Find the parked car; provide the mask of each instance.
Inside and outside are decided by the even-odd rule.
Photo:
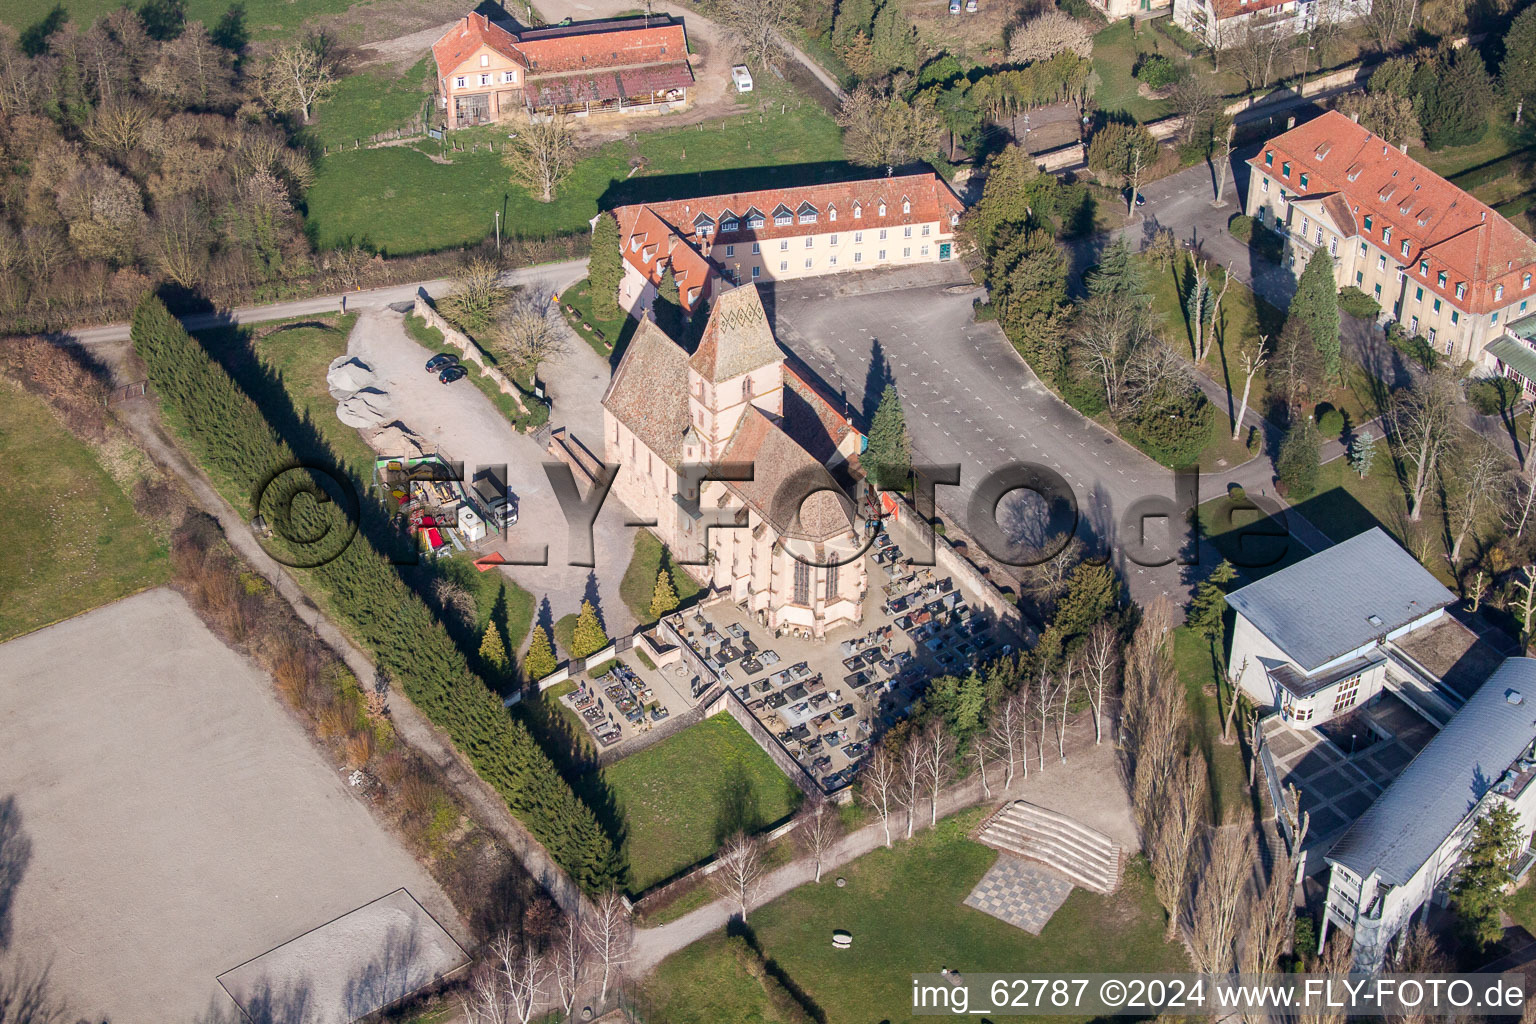
[[[737,65],[732,67],[731,72],[732,80],[738,93],[747,93],[753,91],[753,79],[749,70],[746,65]]]
[[[969,13],[975,13],[978,9],[978,0],[966,0],[965,10]]]
[[[458,359],[455,355],[448,353],[440,353],[430,358],[425,365],[426,372],[439,373],[447,367],[458,364]]]
[[[439,381],[443,384],[450,384],[459,380],[467,376],[467,372],[462,366],[455,363],[446,367],[439,375]]]
[[[949,14],[961,14],[962,6],[961,0],[950,0],[949,9]]]

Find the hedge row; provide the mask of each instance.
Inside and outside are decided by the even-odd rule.
[[[426,605],[408,586],[363,530],[334,557],[312,568],[307,575],[327,594],[331,611],[345,620],[379,665],[432,721],[445,730],[481,776],[495,788],[516,815],[582,887],[592,894],[622,881],[623,864],[608,835],[558,771],[523,724],[513,719],[497,696],[478,678]],[[180,427],[183,439],[216,480],[249,497],[248,508],[257,509],[271,522],[279,522],[289,496],[306,488],[303,472],[283,475],[284,486],[259,493],[277,469],[296,465],[294,456],[243,391],[153,295],[140,303],[132,322],[132,340],[147,369],[148,377]],[[301,528],[338,526],[339,506],[298,499],[293,510]]]

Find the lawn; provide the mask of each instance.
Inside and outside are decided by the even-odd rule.
[[[501,210],[503,229],[509,237],[546,237],[583,232],[599,209],[652,198],[714,193],[868,174],[843,164],[839,129],[821,108],[785,93],[783,105],[696,127],[649,130],[586,152],[552,204],[533,200],[502,163],[507,131],[485,128],[456,132],[444,143],[427,139],[416,144],[334,152],[321,160],[307,197],[309,226],[320,249],[355,241],[393,255],[433,251],[481,241],[493,232],[495,211]],[[440,153],[448,164],[432,160]]]
[[[1038,938],[961,903],[999,854],[966,838],[982,812],[971,811],[941,822],[938,828],[888,850],[881,849],[836,870],[848,883],[840,889],[829,880],[799,888],[751,914],[749,924],[762,949],[830,1022],[910,1019],[911,974],[949,967],[968,972],[1173,971],[1190,969],[1179,945],[1163,943],[1164,915],[1153,897],[1149,875],[1140,859],[1129,862],[1121,889],[1109,898],[1075,890]],[[764,996],[732,969],[722,936],[717,933],[663,961],[644,989],[656,1018],[676,1024],[774,1019]],[[834,929],[847,929],[854,937],[852,949],[832,955],[828,941]]]
[[[721,713],[601,770],[601,781],[613,798],[626,830],[625,850],[630,868],[630,892],[638,893],[713,855],[721,840],[737,830],[757,831],[790,815],[799,801],[799,791],[732,717]]]
[[[0,508],[0,534],[6,538],[6,556],[0,559],[0,641],[80,613],[166,581],[170,573],[166,551],[135,512],[129,500],[100,463],[94,451],[67,431],[42,401],[0,377],[0,455],[11,474],[7,500]]]
[[[1489,116],[1492,123],[1482,139],[1469,145],[1430,151],[1420,144],[1410,145],[1408,155],[1441,176],[1454,179],[1458,176],[1499,160],[1510,154],[1533,145],[1530,134],[1507,121],[1505,111],[1501,107]],[[1469,188],[1472,183],[1459,183]]]
[[[1534,937],[1536,937],[1536,885],[1528,874],[1522,885],[1512,893],[1507,910],[1510,917]]]
[[[344,12],[352,6],[351,0],[244,0],[246,26],[254,39],[285,35],[319,17]],[[45,17],[59,0],[8,0],[0,9],[0,21],[20,31]],[[122,0],[70,0],[66,5],[70,22],[83,27],[123,5]],[[229,8],[233,0],[185,0],[186,21],[201,21],[211,29]]]
[[[335,415],[336,403],[327,389],[326,376],[329,363],[346,352],[347,339],[357,314],[330,314],[276,324],[225,327],[195,332],[207,349],[243,383],[270,416],[269,403],[262,399],[274,388],[284,391],[296,413],[308,423],[319,441],[344,463],[361,484],[369,481],[374,455],[356,429],[343,424]],[[260,365],[251,363],[252,353]]]
[[[638,321],[631,317],[621,309],[616,318],[604,319],[595,315],[589,279],[582,279],[559,296],[562,311],[575,332],[602,358],[614,366],[619,362],[628,343],[638,325]],[[590,324],[596,331],[583,330],[582,324]],[[568,305],[574,312],[565,311]]]
[[[424,58],[400,77],[385,71],[362,72],[342,78],[330,97],[316,107],[311,123],[303,130],[307,139],[323,147],[334,148],[367,140],[373,135],[409,124],[419,119],[429,99],[427,90],[432,64],[430,58]]]
[[[1208,57],[1191,58],[1168,38],[1146,26],[1133,36],[1130,20],[1121,20],[1099,31],[1093,39],[1092,68],[1099,81],[1093,96],[1094,105],[1107,113],[1124,113],[1141,122],[1153,121],[1174,113],[1169,100],[1149,99],[1140,95],[1133,71],[1141,54],[1159,53],[1187,67],[1193,73],[1212,78],[1212,85],[1220,95],[1241,95],[1246,89],[1241,78],[1229,71],[1216,72]]]
[[[1191,737],[1206,758],[1208,767],[1207,778],[1212,819],[1228,823],[1239,821],[1245,812],[1256,813],[1247,781],[1243,739],[1244,723],[1241,708],[1232,725],[1233,743],[1221,743],[1223,715],[1226,710],[1227,687],[1216,690],[1217,670],[1209,642],[1186,626],[1175,629],[1175,663],[1180,679],[1184,681],[1191,720]]]
[[[621,597],[639,622],[648,624],[654,621],[650,607],[660,568],[665,564],[669,568],[675,590],[681,602],[685,604],[699,592],[700,587],[685,569],[674,564],[671,554],[649,530],[636,531],[632,558],[621,581],[620,588]]]

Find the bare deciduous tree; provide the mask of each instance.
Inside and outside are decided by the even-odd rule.
[[[1415,378],[1408,388],[1396,393],[1389,411],[1394,436],[1404,459],[1413,469],[1413,480],[1410,491],[1409,521],[1417,522],[1422,518],[1423,506],[1439,460],[1455,438],[1458,421],[1458,390],[1452,371],[1437,369],[1422,377]]]
[[[472,1008],[485,1012],[491,1008],[488,999],[499,996],[503,1003],[501,1019],[528,1024],[542,1000],[549,975],[549,969],[545,955],[530,944],[519,941],[508,932],[495,937],[490,941],[491,966],[498,979],[496,983],[476,992],[481,998],[464,1004],[468,1013]]]
[[[756,838],[743,832],[737,832],[725,841],[716,858],[717,868],[710,876],[711,883],[719,894],[736,908],[737,915],[744,921],[761,888],[763,872],[760,844]]]
[[[922,745],[917,735],[908,735],[900,750],[899,789],[903,805],[907,813],[907,823],[906,838],[910,839],[914,831],[916,810],[924,780],[924,761]]]
[[[1457,453],[1455,479],[1447,501],[1447,512],[1453,541],[1449,557],[1453,569],[1459,565],[1463,544],[1497,496],[1496,484],[1504,468],[1502,455],[1480,436],[1471,440]]]
[[[1083,649],[1084,684],[1094,719],[1096,745],[1102,742],[1104,714],[1107,702],[1118,682],[1120,666],[1120,636],[1112,624],[1100,621],[1090,630]]]
[[[473,335],[487,333],[511,298],[511,293],[502,282],[500,265],[492,258],[477,256],[467,260],[452,277],[452,291],[438,302],[440,312],[458,328]]]
[[[1513,608],[1518,611],[1522,625],[1521,634],[1522,645],[1529,644],[1532,633],[1533,616],[1536,616],[1536,566],[1525,566],[1519,570],[1523,578],[1512,580],[1512,587],[1517,598],[1512,602]]]
[[[1145,347],[1156,342],[1156,328],[1144,302],[1138,303],[1132,296],[1116,293],[1106,293],[1092,297],[1083,305],[1073,341],[1083,363],[1096,377],[1104,392],[1106,404],[1112,413],[1117,412],[1126,396],[1127,378],[1136,355]]]
[[[1247,914],[1248,925],[1244,938],[1240,968],[1243,973],[1259,974],[1274,971],[1294,933],[1294,900],[1293,880],[1296,862],[1282,848],[1275,857],[1268,880]]]
[[[1041,13],[1024,21],[1015,27],[1009,36],[1008,58],[1012,63],[1025,64],[1045,60],[1060,52],[1069,50],[1085,58],[1092,57],[1093,35],[1084,23],[1057,9],[1049,8]]]
[[[1057,677],[1043,666],[1034,681],[1032,714],[1037,732],[1036,741],[1037,766],[1040,771],[1044,770],[1044,752],[1046,748],[1048,734],[1053,718],[1052,714],[1061,685]]]
[[[919,741],[922,754],[922,771],[930,793],[930,828],[937,824],[937,802],[942,788],[951,778],[953,774],[951,759],[954,753],[954,742],[942,718],[936,717],[930,720],[919,735]]]
[[[523,185],[532,197],[546,203],[554,201],[561,186],[573,171],[577,158],[574,130],[567,116],[551,111],[548,115],[522,127],[512,145],[505,151],[504,162],[511,171],[514,183]]]
[[[633,922],[617,890],[609,889],[594,899],[592,911],[583,916],[582,927],[587,946],[595,963],[601,967],[600,998],[605,998],[612,973],[622,972],[629,960],[633,939]]]
[[[800,0],[734,0],[718,7],[716,16],[741,39],[749,59],[761,66],[766,67],[781,47],[785,32],[791,29],[800,13]]]
[[[1226,49],[1229,65],[1245,78],[1251,92],[1262,92],[1275,80],[1277,62],[1291,42],[1291,34],[1275,26],[1247,22],[1231,31]]]
[[[838,810],[819,790],[815,790],[805,800],[797,814],[796,839],[806,854],[812,858],[814,866],[814,882],[819,883],[822,874],[823,862],[843,836],[842,820]]]
[[[1228,675],[1228,705],[1223,720],[1223,726],[1221,742],[1227,744],[1236,740],[1232,733],[1232,726],[1239,703],[1240,687],[1240,680],[1246,673],[1248,659],[1245,655],[1239,667]]]
[[[490,332],[490,346],[499,359],[504,359],[520,374],[537,374],[540,364],[567,351],[568,330],[553,313],[547,300],[539,296],[521,295],[512,301],[496,320]]]
[[[1238,413],[1233,422],[1232,440],[1238,440],[1249,401],[1253,379],[1265,364],[1264,348],[1269,341],[1266,337],[1260,335],[1260,347],[1258,353],[1245,353],[1243,366],[1244,380],[1244,387]]]
[[[889,848],[892,844],[890,817],[897,799],[897,793],[901,778],[901,770],[896,758],[887,750],[884,744],[877,744],[858,776],[860,799],[880,816],[885,838],[885,845]]]
[[[562,1005],[568,1014],[572,1011],[586,974],[587,958],[587,948],[580,914],[565,914],[559,926],[553,943],[552,956],[552,966],[558,994]]]
[[[1213,829],[1207,837],[1204,862],[1196,887],[1192,917],[1191,946],[1197,967],[1204,973],[1224,973],[1236,969],[1236,946],[1246,886],[1253,865],[1253,848],[1248,827],[1233,825]]]
[[[994,754],[1004,760],[1005,772],[1003,789],[1006,793],[1011,787],[1017,762],[1021,759],[1019,727],[1017,719],[1023,715],[1018,693],[1010,693],[1003,698],[995,709],[988,723],[988,730],[984,741],[991,747]]]
[[[253,85],[257,98],[274,114],[299,113],[302,123],[308,123],[314,107],[334,89],[338,80],[334,59],[329,56],[330,44],[322,35],[312,35],[305,39],[280,46],[257,60],[253,75]]]
[[[1417,13],[1418,0],[1382,0],[1378,3],[1374,0],[1364,16],[1364,22],[1372,35],[1379,52],[1386,53],[1393,49],[1399,40],[1403,39],[1411,29]]]
[[[1531,515],[1536,506],[1536,487],[1527,477],[1512,473],[1506,479],[1504,490],[1504,499],[1499,503],[1500,511],[1506,526],[1514,535],[1516,539],[1522,538],[1525,530],[1531,523]],[[1531,461],[1528,454],[1526,460]]]
[[[1055,730],[1058,743],[1058,755],[1061,763],[1065,764],[1067,760],[1065,754],[1064,741],[1075,680],[1078,674],[1079,664],[1076,657],[1068,657],[1063,664],[1060,676],[1061,683],[1058,704],[1058,714],[1055,721]]]
[[[889,167],[901,166],[926,155],[939,146],[944,124],[929,102],[920,99],[910,102],[866,82],[845,96],[836,118],[838,125],[844,129],[844,146],[849,159],[864,166]]]
[[[1171,941],[1175,936],[1193,872],[1193,843],[1202,819],[1206,795],[1205,763],[1197,752],[1179,756],[1165,788],[1163,803],[1154,825],[1150,859],[1156,896],[1168,915],[1165,937]]]

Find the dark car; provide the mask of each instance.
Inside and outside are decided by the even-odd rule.
[[[457,357],[448,353],[441,353],[430,358],[425,365],[426,372],[436,373],[441,371],[448,367],[458,363]]]
[[[441,383],[446,384],[450,384],[467,376],[467,373],[463,367],[457,364],[453,364],[443,369],[438,378]]]

